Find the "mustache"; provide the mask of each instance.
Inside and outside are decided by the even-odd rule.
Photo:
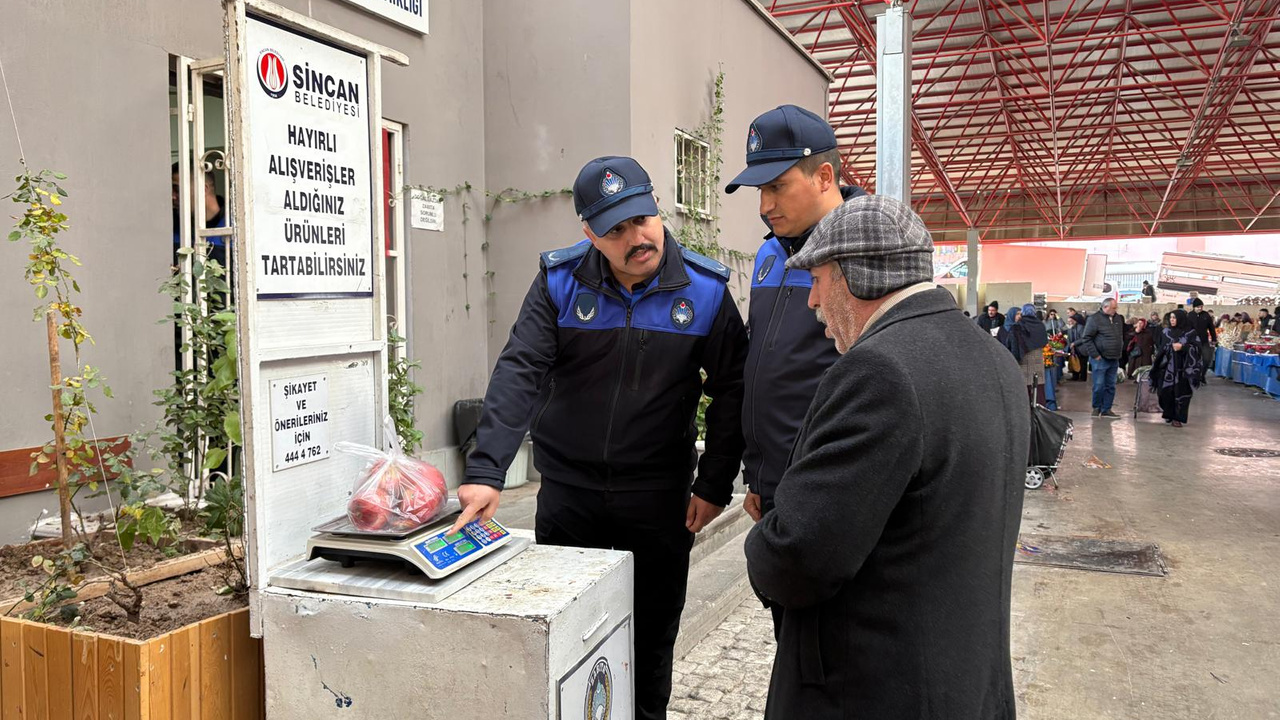
[[[814,310],[816,318],[818,322],[824,325],[828,325],[826,319],[821,309],[819,308]]]
[[[641,245],[636,246],[629,250],[625,258],[628,262],[634,256],[639,253],[647,250],[656,252],[656,245],[650,243],[646,243]]]

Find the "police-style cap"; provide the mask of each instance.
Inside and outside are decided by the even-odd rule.
[[[747,168],[737,175],[726,187],[726,193],[733,193],[740,186],[759,186],[772,182],[803,158],[831,150],[837,147],[835,133],[828,123],[816,114],[794,105],[782,105],[757,117],[749,127],[746,142],[746,154]]]
[[[658,209],[652,193],[653,188],[649,175],[636,161],[628,157],[606,156],[591,160],[581,169],[573,186],[573,197],[576,211],[580,219],[587,223],[595,235],[602,236],[619,224],[634,217],[659,215]]]

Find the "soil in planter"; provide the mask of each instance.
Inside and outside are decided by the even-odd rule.
[[[247,595],[218,596],[215,590],[225,584],[227,574],[223,567],[216,566],[196,572],[143,586],[143,604],[138,624],[129,622],[124,611],[105,597],[87,601],[81,605],[80,629],[140,640],[150,639],[211,617],[247,606]]]
[[[42,569],[31,565],[31,559],[38,555],[53,557],[61,548],[61,542],[36,541],[32,543],[0,547],[0,600],[21,597],[25,591],[23,587],[36,588],[42,584],[47,576]],[[204,547],[192,547],[189,542],[180,542],[170,552],[139,541],[124,555],[129,571],[148,568],[172,558],[184,555]],[[96,543],[96,552],[102,557],[104,564],[118,567],[121,561],[120,550],[113,537],[108,537]],[[100,569],[87,565],[83,568],[86,578],[97,578],[106,575]],[[8,608],[0,608],[1,614]]]

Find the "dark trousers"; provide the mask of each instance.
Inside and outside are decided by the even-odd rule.
[[[660,720],[665,718],[672,687],[673,650],[684,606],[693,536],[685,526],[689,494],[688,490],[641,491],[610,491],[585,489],[543,479],[538,496],[535,529],[537,543],[576,547],[624,550],[634,554],[635,717],[639,720]]]

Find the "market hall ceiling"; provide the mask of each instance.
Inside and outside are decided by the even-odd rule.
[[[1276,232],[1280,223],[1280,0],[1217,2],[1210,0],[1056,0],[1028,3],[1021,0],[907,0],[913,19],[913,202],[940,242],[963,241],[968,228],[978,228],[984,241]],[[883,1],[827,2],[812,0],[756,0],[834,76],[828,115],[838,134],[847,180],[873,190],[875,173],[875,17],[888,7]]]

